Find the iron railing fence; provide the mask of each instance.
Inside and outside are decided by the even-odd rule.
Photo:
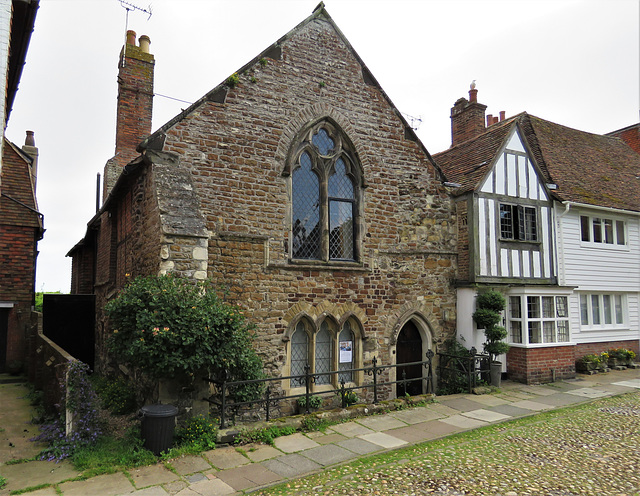
[[[480,381],[489,382],[489,354],[478,353],[475,347],[472,347],[467,355],[453,354],[442,352],[438,352],[438,385],[437,394],[452,394],[464,391],[471,393]]]
[[[321,373],[312,373],[308,363],[304,368],[305,374],[239,381],[228,380],[230,374],[226,370],[222,377],[204,379],[215,386],[214,393],[206,400],[218,409],[220,428],[225,428],[229,418],[238,416],[240,411],[257,414],[264,411],[264,417],[267,421],[273,418],[273,411],[279,412],[281,403],[285,401],[305,397],[306,413],[310,413],[309,407],[311,396],[318,394],[324,395],[335,394],[340,396],[342,408],[347,407],[347,396],[350,391],[372,391],[374,404],[379,402],[380,389],[388,386],[399,385],[406,394],[408,384],[418,381],[426,381],[426,393],[435,393],[432,360],[435,354],[429,350],[424,361],[397,364],[379,365],[377,358],[373,358],[369,367],[346,369]],[[264,384],[264,392],[261,397],[246,401],[233,401],[233,391],[245,386]],[[326,376],[329,380],[329,384],[341,377],[339,388],[314,390],[314,384],[318,383],[318,378]],[[380,381],[383,371],[401,368],[400,379]],[[290,381],[291,388],[305,387],[304,393],[288,395],[281,388],[282,381]],[[413,365],[421,365],[423,373],[421,377],[407,378],[405,368]],[[355,374],[362,372],[366,380],[360,385],[346,385],[344,376],[355,377]]]

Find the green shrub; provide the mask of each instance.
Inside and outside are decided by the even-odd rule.
[[[291,426],[271,426],[269,427],[251,430],[242,430],[236,439],[236,444],[255,443],[261,443],[273,445],[275,438],[296,433],[295,427]]]
[[[103,407],[112,413],[118,415],[128,414],[136,411],[136,401],[135,392],[127,382],[123,378],[110,376],[105,377],[103,376],[93,375],[92,380],[94,387]]]
[[[217,426],[212,419],[202,416],[197,416],[185,420],[177,429],[175,435],[175,445],[192,448],[198,451],[202,451],[214,449],[216,444],[218,430]]]
[[[170,275],[162,276],[139,277],[130,282],[105,308],[108,315],[112,333],[108,340],[108,347],[116,359],[140,370],[155,380],[166,378],[177,379],[182,382],[191,382],[197,373],[219,376],[229,370],[233,372],[226,379],[236,381],[258,379],[264,377],[262,363],[252,345],[252,326],[248,324],[237,308],[222,301],[210,281],[195,282]],[[264,388],[264,384],[252,384],[232,390],[232,398],[237,401],[249,401],[259,396]]]
[[[510,347],[504,340],[508,334],[505,328],[498,325],[502,318],[501,313],[506,305],[506,301],[502,294],[497,291],[488,291],[477,296],[476,303],[477,310],[473,313],[473,319],[476,323],[479,329],[484,329],[485,336],[487,341],[484,345],[484,351],[490,355],[490,360],[495,361],[497,357],[502,354],[507,353]]]
[[[323,401],[321,397],[316,395],[309,396],[309,408],[317,409],[322,405]],[[302,396],[297,398],[297,404],[301,409],[306,408],[307,405],[306,396]]]

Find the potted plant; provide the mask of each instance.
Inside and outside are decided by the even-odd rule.
[[[579,372],[586,373],[590,373],[598,369],[601,362],[600,356],[593,354],[589,354],[583,356],[576,361],[576,367]]]
[[[489,354],[491,384],[495,386],[499,386],[501,381],[502,367],[502,362],[498,361],[497,357],[508,352],[510,346],[503,341],[507,336],[507,330],[502,326],[498,325],[502,318],[501,313],[504,309],[506,302],[502,294],[497,291],[492,290],[478,295],[476,301],[476,310],[473,315],[473,319],[476,323],[478,329],[483,329],[487,340],[484,344],[484,351]]]

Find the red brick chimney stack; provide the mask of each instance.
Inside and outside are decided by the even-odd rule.
[[[107,197],[125,165],[139,155],[135,148],[151,134],[154,83],[154,56],[149,53],[150,38],[143,34],[139,39],[139,45],[136,45],[136,32],[129,30],[126,37],[126,43],[120,54],[119,70],[117,79],[118,84],[115,156],[108,161],[105,167],[103,198]]]
[[[486,106],[477,102],[477,91],[475,81],[471,84],[469,95],[469,100],[462,98],[456,101],[451,111],[452,145],[453,146],[479,136],[485,129],[485,114]]]

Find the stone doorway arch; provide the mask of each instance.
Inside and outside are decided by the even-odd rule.
[[[395,347],[393,353],[396,365],[426,360],[426,352],[432,349],[432,332],[431,328],[427,322],[417,314],[413,314],[404,320],[398,333],[395,338]],[[394,372],[390,380],[402,380],[404,371],[407,379],[412,379],[421,377],[426,378],[428,371],[421,365],[414,365],[404,367],[400,366],[391,370]],[[426,389],[426,380],[414,381],[407,385],[407,392],[411,395],[416,395],[425,393]],[[404,386],[398,383],[395,391],[396,397],[400,397],[404,395]]]

